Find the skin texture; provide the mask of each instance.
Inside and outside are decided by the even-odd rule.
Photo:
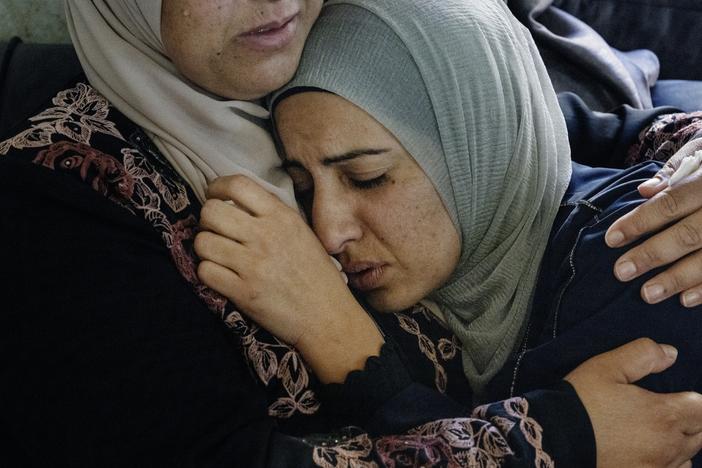
[[[183,75],[193,82],[216,95],[231,99],[250,100],[259,98],[280,87],[292,77],[298,65],[303,46],[311,27],[318,15],[322,5],[322,0],[163,0],[161,34],[166,53]],[[269,47],[264,50],[254,47],[242,35],[269,23],[282,20],[295,14],[299,15],[295,20],[294,37],[282,47]]]
[[[336,256],[349,278],[351,286],[361,290],[371,305],[381,311],[398,311],[410,307],[446,282],[457,265],[460,252],[459,235],[431,181],[393,135],[367,113],[344,99],[329,93],[310,92],[293,95],[282,102],[276,109],[277,128],[286,153],[288,171],[293,179],[298,197],[304,205],[315,233],[329,254]],[[355,269],[367,264],[379,265],[377,279],[370,285],[358,281]],[[339,160],[339,156],[353,152],[365,153],[348,159]]]
[[[687,307],[702,305],[702,214],[702,173],[699,169],[670,188],[667,182],[685,157],[702,149],[702,140],[695,138],[678,151],[654,177],[639,187],[639,193],[650,200],[616,221],[609,229],[606,238],[609,247],[622,247],[636,240],[646,233],[655,232],[672,225],[624,254],[615,264],[614,271],[617,278],[622,281],[629,281],[655,268],[668,265],[667,269],[645,283],[641,291],[642,298],[649,303],[656,303],[680,293],[680,302]]]
[[[601,354],[586,361],[564,378],[574,386],[590,417],[595,435],[598,468],[641,467],[652,468],[667,467],[674,468],[691,466],[690,460],[699,450],[702,445],[702,395],[692,392],[661,394],[650,392],[632,384],[649,374],[662,372],[673,364],[677,357],[677,350],[669,345],[659,345],[649,339],[641,338],[606,353]]]
[[[322,382],[342,382],[350,371],[363,368],[367,358],[379,354],[383,339],[375,324],[355,299],[343,281],[336,267],[300,214],[250,179],[241,175],[218,178],[208,188],[208,199],[202,209],[200,222],[203,229],[195,238],[195,250],[202,260],[198,267],[198,275],[205,284],[232,300],[242,311],[273,334],[297,348]]]

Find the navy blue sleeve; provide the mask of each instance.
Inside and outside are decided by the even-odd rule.
[[[369,358],[364,371],[351,373],[343,385],[329,385],[322,396],[339,422],[361,425],[366,432],[355,439],[373,441],[374,450],[358,455],[360,460],[397,463],[410,461],[410,467],[431,463],[432,459],[451,460],[462,466],[546,467],[551,466],[595,467],[595,442],[589,416],[571,385],[563,380],[548,388],[530,392],[522,396],[485,404],[471,410],[460,405],[450,398],[409,379],[396,347],[390,343],[383,346],[380,357]],[[348,442],[328,442],[327,452],[348,450]]]
[[[626,105],[621,106],[608,113],[592,111],[578,96],[572,93],[560,93],[558,97],[559,103],[567,124],[572,160],[579,163],[595,167],[609,167],[620,168],[624,167],[629,147],[637,143],[640,133],[654,121],[659,115],[675,113],[680,111],[672,107],[659,107],[651,109],[636,109]]]

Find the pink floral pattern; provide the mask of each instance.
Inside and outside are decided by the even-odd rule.
[[[626,165],[632,165],[644,161],[653,160],[665,162],[689,141],[702,135],[702,112],[693,112],[661,115],[648,127],[643,130],[639,136],[639,141],[629,148],[626,160]]]
[[[179,271],[209,308],[219,316],[232,331],[240,337],[244,354],[254,373],[274,397],[269,409],[269,415],[280,418],[289,418],[297,414],[313,415],[319,408],[319,403],[310,385],[310,375],[298,352],[260,328],[241,314],[232,303],[200,282],[197,276],[197,257],[191,245],[198,231],[197,218],[186,186],[176,178],[167,178],[139,148],[132,146],[108,118],[111,107],[106,99],[85,83],[79,83],[74,88],[59,92],[52,102],[54,106],[29,119],[32,126],[16,136],[0,143],[0,155],[5,155],[11,150],[46,147],[37,154],[34,163],[50,169],[74,173],[95,190],[129,211],[141,216],[159,232]],[[102,153],[90,146],[91,140],[97,133],[117,139],[122,148],[120,158]]]
[[[197,259],[192,246],[197,230],[197,204],[193,204],[189,190],[176,176],[168,177],[169,172],[158,159],[144,156],[152,150],[127,141],[108,118],[110,107],[106,100],[86,84],[79,83],[75,88],[61,92],[53,100],[53,107],[30,119],[30,127],[15,137],[0,143],[0,154],[7,155],[12,149],[41,148],[32,161],[39,166],[72,174],[128,211],[145,219],[160,235],[180,273],[209,308],[218,315],[239,338],[244,355],[254,374],[266,389],[270,399],[269,415],[282,419],[314,414],[321,408],[313,389],[313,378],[298,352],[269,334],[238,312],[230,301],[201,284],[196,275]],[[498,467],[513,453],[507,441],[510,435],[518,433],[534,451],[536,466],[553,467],[553,461],[542,449],[542,428],[529,416],[527,400],[515,399],[478,408],[471,418],[446,419],[422,425],[404,435],[372,439],[365,433],[329,443],[311,445],[311,454],[315,465],[326,468],[374,468],[380,466],[451,466]],[[401,329],[416,339],[419,350],[434,366],[436,388],[446,391],[447,375],[442,363],[456,358],[460,349],[455,338],[442,337],[434,341],[422,329],[421,323],[435,323],[436,319],[420,305],[411,310],[395,315]],[[89,145],[96,135],[116,139],[121,150],[119,155],[108,155]]]
[[[31,128],[0,144],[0,154],[5,154],[11,149],[47,147],[39,152],[34,162],[47,168],[74,173],[95,190],[131,212],[142,216],[160,233],[179,271],[209,308],[219,316],[232,331],[240,337],[244,354],[254,373],[274,397],[269,407],[269,415],[287,419],[297,414],[310,415],[319,410],[319,402],[312,388],[311,375],[297,351],[260,328],[241,314],[231,302],[202,284],[197,277],[197,258],[191,245],[198,230],[196,214],[192,213],[191,199],[184,184],[176,179],[166,177],[140,149],[129,144],[109,117],[110,106],[107,100],[86,84],[78,83],[75,88],[60,92],[52,101],[54,106],[30,119]],[[421,352],[433,365],[435,373],[435,387],[442,392],[446,392],[447,374],[441,362],[456,358],[459,349],[456,339],[441,338],[435,343],[422,331],[417,318],[423,318],[423,323],[435,322],[436,318],[419,305],[407,312],[395,314],[402,330],[416,337]],[[122,148],[120,158],[105,154],[90,146],[90,141],[97,133],[118,139]]]
[[[543,430],[536,420],[528,416],[529,405],[526,399],[519,397],[515,397],[501,402],[507,418],[501,418],[497,419],[493,417],[492,421],[503,433],[507,433],[514,428],[513,421],[517,421],[519,429],[521,433],[529,444],[535,449],[535,455],[534,466],[545,468],[554,468],[555,464],[549,455],[543,450]],[[473,412],[473,416],[480,419],[487,418],[488,414],[492,409],[493,403],[475,408]]]
[[[444,367],[439,362],[439,357],[445,361],[455,358],[460,347],[455,336],[450,339],[440,338],[438,343],[436,344],[426,335],[422,333],[419,323],[412,315],[420,315],[425,321],[432,321],[436,320],[431,313],[427,310],[425,306],[418,304],[408,311],[404,313],[399,313],[395,314],[402,330],[412,335],[416,336],[418,345],[421,352],[434,366],[435,376],[435,386],[440,392],[445,393],[447,385],[447,374]]]
[[[52,143],[54,135],[60,135],[80,143],[89,144],[93,133],[103,133],[122,140],[124,139],[113,123],[107,119],[110,107],[108,101],[91,87],[80,82],[76,87],[59,93],[53,100],[54,106],[29,119],[33,123],[31,127],[12,138],[0,144],[0,155],[7,154],[10,148],[22,149],[29,147],[43,147]]]
[[[541,426],[528,415],[529,406],[527,399],[513,398],[505,401],[477,407],[470,417],[438,420],[417,427],[404,435],[380,437],[374,441],[365,433],[352,438],[332,443],[316,443],[313,452],[313,458],[316,465],[323,468],[383,467],[434,467],[438,466],[452,468],[470,467],[479,468],[497,468],[503,465],[507,458],[515,454],[508,442],[511,437],[526,440],[533,452],[533,466],[541,468],[554,468],[555,464],[551,457],[543,450]],[[379,466],[375,461],[373,447]]]
[[[323,468],[377,468],[379,465],[370,459],[373,447],[373,443],[368,434],[362,434],[358,436],[332,446],[316,446],[313,450],[313,460],[316,465]]]

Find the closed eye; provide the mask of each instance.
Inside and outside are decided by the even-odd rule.
[[[351,179],[351,184],[355,187],[363,190],[372,189],[381,186],[386,183],[389,179],[388,174],[383,174],[379,176],[369,179]]]

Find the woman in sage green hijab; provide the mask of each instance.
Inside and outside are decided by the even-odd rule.
[[[314,229],[328,253],[337,256],[352,287],[376,310],[398,312],[420,301],[447,324],[461,341],[464,371],[477,400],[495,399],[556,384],[565,377],[574,384],[592,419],[600,466],[638,466],[634,461],[665,438],[676,449],[657,459],[653,466],[683,466],[697,453],[702,443],[700,415],[649,440],[637,432],[626,434],[607,432],[612,421],[631,418],[634,408],[603,393],[594,395],[586,387],[597,379],[572,370],[590,357],[642,337],[675,344],[681,353],[673,372],[647,377],[646,386],[661,391],[691,391],[697,382],[694,372],[702,363],[702,321],[668,303],[642,311],[636,283],[621,285],[609,273],[615,259],[602,242],[608,224],[640,202],[635,181],[652,176],[659,169],[654,163],[627,171],[594,170],[571,164],[566,130],[556,97],[530,35],[499,0],[427,2],[423,1],[331,0],[310,36],[297,76],[272,98],[278,131],[289,172]],[[286,330],[286,322],[269,318],[255,299],[235,298],[260,324]],[[624,384],[668,367],[676,359],[674,348],[661,347],[671,358],[665,366],[645,366],[625,376]],[[233,200],[256,217],[266,215],[249,195]],[[626,436],[637,449],[609,444]],[[636,415],[655,418],[660,408]],[[569,466],[566,455],[558,453],[554,459]],[[638,341],[636,346],[654,346],[650,341]],[[690,393],[679,398],[697,399],[700,395]],[[210,190],[216,196],[222,188],[215,184]],[[670,327],[672,317],[685,325]],[[652,402],[661,396],[646,392]],[[247,239],[234,237],[245,247]]]

